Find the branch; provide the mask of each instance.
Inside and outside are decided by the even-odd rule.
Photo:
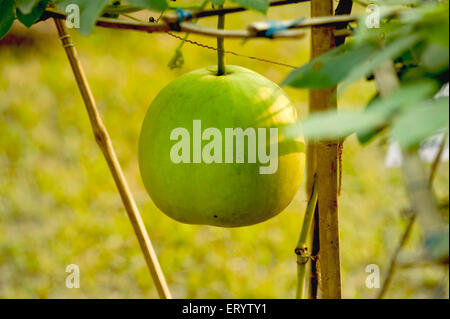
[[[137,236],[141,249],[143,253],[155,285],[161,298],[170,299],[171,295],[151,242],[140,214],[124,175],[112,145],[111,139],[96,107],[95,101],[70,36],[60,19],[55,18],[54,20],[61,40],[70,64],[88,113],[95,139],[105,158],[112,174],[131,223]]]
[[[405,245],[408,239],[414,224],[416,218],[416,214],[413,210],[409,218],[408,224],[402,236],[396,249],[392,255],[390,261],[389,267],[384,281],[382,285],[381,289],[377,297],[378,299],[382,299],[387,291],[391,282],[397,263],[398,256]]]

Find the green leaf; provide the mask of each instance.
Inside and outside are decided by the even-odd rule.
[[[345,80],[350,83],[361,78],[369,75],[380,65],[384,62],[388,60],[392,60],[400,55],[408,49],[414,46],[420,39],[420,35],[410,35],[408,36],[402,37],[388,44],[383,48],[370,55],[367,60],[360,64],[355,65],[352,69],[350,74]]]
[[[162,11],[166,9],[168,5],[166,0],[128,0],[129,3],[148,9],[159,11]]]
[[[303,123],[303,133],[305,137],[311,140],[320,140],[327,139],[344,138],[356,132],[360,132],[365,131],[369,128],[380,126],[384,123],[385,118],[379,114],[374,113],[373,116],[369,116],[367,113],[359,111],[342,111],[338,112],[334,111],[326,111],[328,112],[319,113],[312,115]]]
[[[355,46],[350,44],[341,46],[330,51],[291,72],[283,81],[280,85],[287,85],[298,88],[318,89],[331,87],[344,80],[351,72],[352,67],[359,64],[368,59],[371,54],[378,49],[370,44],[363,43],[362,45]]]
[[[437,73],[442,70],[448,69],[449,63],[449,49],[444,47],[438,43],[432,43],[427,46],[422,54],[422,63],[425,69],[430,72]]]
[[[267,10],[269,6],[269,0],[233,0],[231,1],[236,2],[243,6],[245,8],[254,10],[266,13]]]
[[[449,97],[434,100],[427,104],[416,107],[412,110],[401,115],[393,122],[392,131],[392,136],[400,145],[403,149],[410,149],[416,147],[425,139],[445,128],[448,128],[449,120]]]
[[[381,50],[376,43],[367,41],[356,44],[345,45],[334,49],[293,71],[283,80],[282,85],[287,85],[298,88],[320,89],[332,87],[343,81],[349,83],[371,74],[375,68],[388,59],[393,59],[412,46],[420,39],[420,35],[412,35],[396,39]]]
[[[302,134],[307,138],[313,140],[344,138],[354,133],[362,135],[367,135],[373,130],[377,130],[390,123],[391,119],[398,113],[415,105],[430,98],[435,90],[435,84],[432,82],[425,81],[419,83],[406,85],[395,91],[389,98],[383,99],[380,98],[373,101],[370,106],[362,111],[354,111],[346,110],[337,112],[336,110],[312,114],[303,123],[303,129],[300,124],[289,126],[283,129],[282,134],[287,138],[294,138]]]
[[[1,7],[0,14],[0,40],[8,32],[11,27],[13,23],[15,18],[14,11],[15,5],[14,0],[0,0],[0,9]]]
[[[39,19],[45,10],[50,0],[40,0],[36,5],[31,11],[30,13],[26,14],[24,14],[18,7],[16,11],[16,12],[18,20],[22,22],[25,26],[29,28],[30,27]]]
[[[82,34],[87,35],[91,33],[97,19],[105,6],[110,0],[94,0],[96,1],[88,0],[63,0],[57,2],[57,7],[64,12],[66,12],[66,6],[74,4],[79,6],[80,12],[80,27],[79,32]]]
[[[380,134],[385,131],[385,127],[381,127],[379,128],[375,128],[365,131],[363,131],[357,132],[357,138],[359,143],[363,145],[368,143],[371,141]]]
[[[24,14],[29,14],[39,1],[40,0],[16,0],[16,5],[19,10]]]
[[[376,128],[372,128],[363,132],[358,132],[357,134],[357,138],[360,144],[367,144],[382,132],[384,131],[385,126],[381,126],[383,127]],[[369,103],[365,108],[364,111],[366,112],[372,108],[376,103],[380,97],[378,93]]]

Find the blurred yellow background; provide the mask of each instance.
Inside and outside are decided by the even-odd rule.
[[[103,157],[94,140],[83,103],[52,21],[46,21],[27,30],[19,25],[0,43],[0,298],[158,298],[135,236]],[[185,72],[216,63],[216,52],[188,44],[184,46],[185,65],[180,69],[171,70],[166,66],[180,41],[165,34],[152,34],[96,28],[88,38],[72,32],[75,44],[104,121],[142,214],[173,295],[177,298],[294,298],[296,282],[296,261],[294,250],[300,231],[306,198],[303,186],[290,206],[277,217],[258,225],[234,229],[186,225],[171,220],[156,208],[145,191],[138,172],[137,146],[140,129],[146,111],[152,100],[163,87]],[[386,141],[379,138],[364,148],[352,137],[345,144],[343,190],[340,200],[340,215],[343,298],[374,298],[378,291],[366,287],[366,265],[377,264],[384,273],[406,223],[402,211],[408,207],[400,170],[384,167]],[[395,298],[435,298],[436,288],[448,279],[448,270],[430,265],[397,270],[387,297]],[[239,40],[225,40],[227,50],[295,65],[305,63],[309,57],[309,37],[301,40],[253,40],[243,43]],[[308,4],[269,9],[269,16],[248,12],[226,16],[226,28],[242,28],[251,21],[269,19],[288,19],[308,15]],[[279,84],[291,69],[227,54],[226,63],[248,67]],[[362,81],[347,88],[338,98],[341,108],[361,108],[375,93],[373,83]],[[307,111],[307,91],[285,88],[301,117],[305,118]],[[445,163],[440,166],[435,187],[439,199],[448,196],[449,165]],[[77,263],[81,272],[80,289],[69,289],[65,287],[66,267]],[[422,237],[419,227],[415,226],[407,250],[414,251]],[[216,39],[192,36],[192,40],[215,46]],[[215,26],[216,18],[201,20],[202,25]]]

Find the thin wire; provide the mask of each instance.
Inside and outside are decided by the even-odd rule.
[[[257,57],[240,54],[232,51],[224,50],[223,53],[226,54],[230,54],[235,56],[242,57],[255,60],[262,62],[269,63],[294,69],[298,67],[291,65],[275,61]],[[217,48],[194,41],[188,39],[184,39],[184,38],[173,33],[169,31],[166,31],[166,33],[173,37],[178,39],[200,47],[216,51],[220,51]]]

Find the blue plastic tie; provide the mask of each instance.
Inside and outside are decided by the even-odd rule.
[[[192,17],[192,14],[188,11],[182,10],[181,8],[177,8],[176,11],[176,12],[178,19],[178,24],[180,24],[183,20],[188,19]]]
[[[302,17],[301,17],[289,23],[287,23],[276,21],[268,21],[269,27],[265,33],[266,38],[267,37],[273,37],[274,34],[278,32],[283,31],[292,27],[301,22],[306,18]]]

